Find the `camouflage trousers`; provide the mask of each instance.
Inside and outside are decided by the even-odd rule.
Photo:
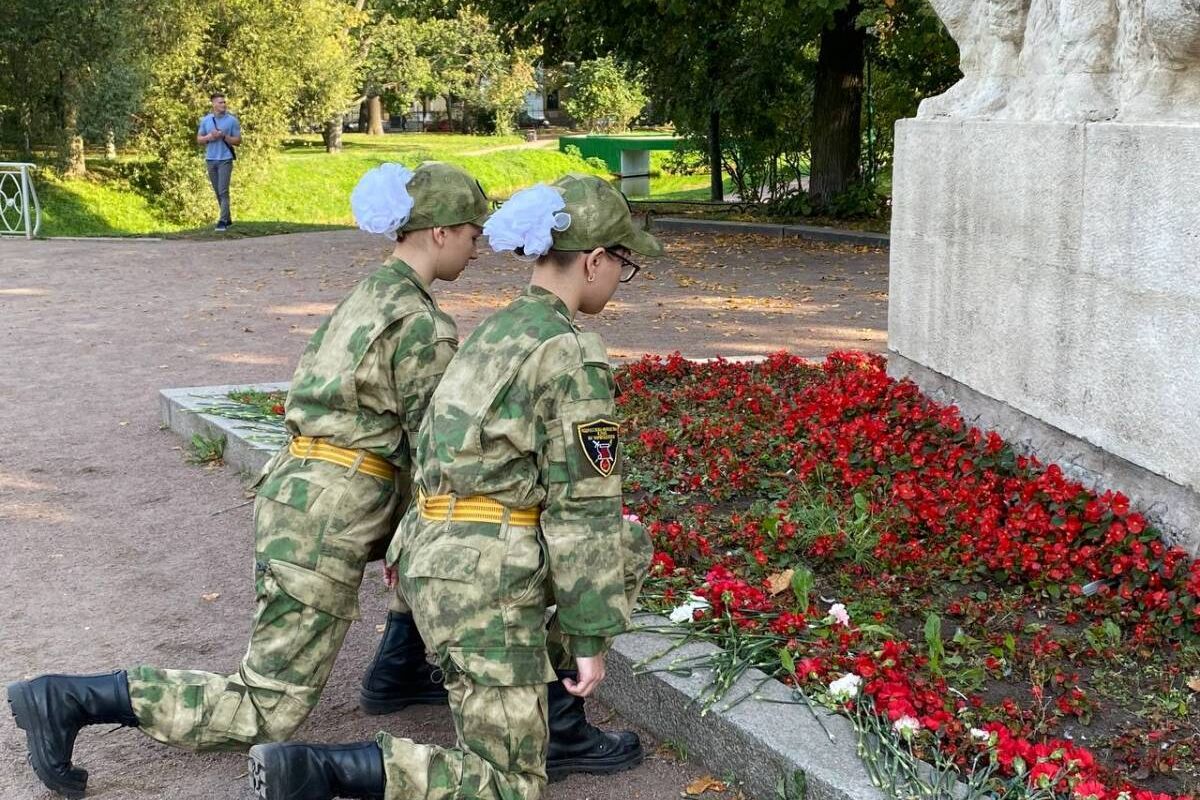
[[[539,800],[546,784],[545,766],[548,741],[546,682],[556,679],[552,667],[571,666],[555,617],[546,625],[547,602],[551,602],[544,553],[526,559],[522,543],[541,539],[536,529],[484,523],[431,523],[443,527],[435,545],[424,552],[445,555],[447,541],[471,541],[482,546],[482,535],[506,542],[507,563],[494,564],[482,553],[477,562],[438,558],[436,565],[419,553],[405,552],[400,559],[401,589],[411,602],[417,623],[428,646],[438,652],[457,735],[456,747],[442,748],[379,732],[376,738],[385,759],[386,800],[452,800],[458,798],[489,800]],[[626,610],[632,609],[647,573],[653,548],[641,525],[625,525],[620,557],[624,569]],[[401,527],[407,544],[421,539],[418,527],[432,524],[418,520],[412,508]],[[488,637],[498,632],[499,646],[488,648]],[[467,611],[463,619],[448,618],[447,609],[455,610],[451,617]],[[407,535],[417,527],[416,537]]]
[[[229,675],[141,666],[128,670],[129,695],[142,732],[163,743],[195,750],[244,750],[256,743],[289,739],[316,705],[351,622],[358,617],[358,592],[367,560],[378,555],[394,530],[395,512],[404,495],[394,483],[326,462],[294,458],[284,450],[270,464],[255,501],[255,583],[257,606],[248,648],[236,673]],[[398,592],[391,609],[408,610]]]

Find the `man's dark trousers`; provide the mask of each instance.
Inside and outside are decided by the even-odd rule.
[[[216,195],[219,204],[220,212],[218,223],[227,226],[232,223],[230,215],[229,189],[234,160],[228,159],[206,161],[209,180]]]

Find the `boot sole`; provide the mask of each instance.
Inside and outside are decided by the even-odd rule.
[[[86,795],[87,771],[81,768],[71,767],[74,779],[60,775],[48,767],[48,756],[43,745],[45,738],[40,716],[35,712],[36,704],[30,694],[28,682],[18,681],[7,684],[7,697],[11,712],[18,727],[25,731],[27,746],[27,760],[40,780],[46,787],[70,800],[79,800]]]
[[[270,763],[273,759],[274,746],[270,745],[255,745],[250,750],[248,756],[248,774],[251,787],[257,800],[275,800],[277,795],[272,793],[269,777],[271,773]]]
[[[547,763],[547,774],[548,782],[552,783],[560,781],[572,774],[610,775],[633,769],[643,763],[644,757],[644,752],[640,747],[634,756],[624,756],[620,758],[600,759],[566,759],[552,763]]]
[[[365,691],[360,691],[360,707],[365,714],[372,716],[384,715],[398,712],[412,705],[446,705],[448,701],[448,695],[444,692],[436,694],[402,697],[381,693],[369,693]]]

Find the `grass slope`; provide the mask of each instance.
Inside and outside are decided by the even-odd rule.
[[[409,134],[374,137],[348,133],[342,154],[326,154],[317,135],[287,139],[264,179],[249,185],[234,173],[232,205],[236,231],[243,235],[291,232],[353,225],[347,197],[363,172],[388,160],[415,166],[425,160],[442,160],[458,164],[476,176],[492,198],[503,199],[522,187],[543,180],[551,180],[568,171],[604,174],[580,160],[548,147],[522,147],[519,136],[489,137],[440,134]],[[68,236],[207,235],[207,229],[187,230],[165,219],[153,202],[124,182],[113,180],[61,180],[40,172],[35,178],[43,210],[43,236]],[[197,155],[197,170],[204,169]]]

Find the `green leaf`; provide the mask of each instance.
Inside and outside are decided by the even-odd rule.
[[[795,663],[793,657],[787,648],[781,648],[779,651],[780,664],[785,672],[791,675],[795,675]]]
[[[795,569],[791,584],[793,592],[801,609],[808,610],[810,603],[810,595],[814,585],[814,577],[812,571],[807,566],[801,565]]]
[[[941,636],[941,619],[936,613],[931,612],[927,615],[924,627],[924,636],[928,650],[929,664],[931,670],[934,674],[941,675],[941,664],[944,653],[944,648]]]

